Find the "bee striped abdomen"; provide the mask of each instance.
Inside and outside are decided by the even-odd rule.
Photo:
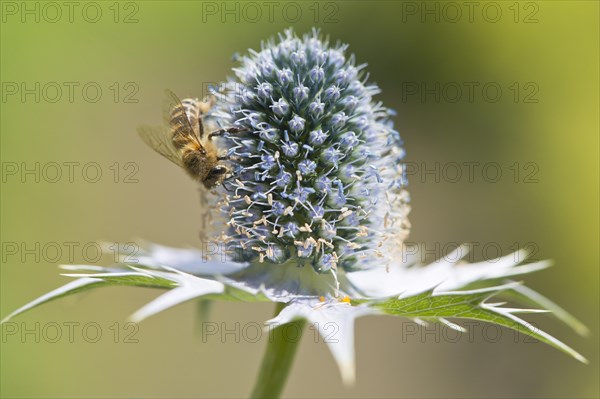
[[[192,137],[197,135],[194,129],[196,129],[198,125],[199,112],[198,108],[197,101],[192,99],[184,99],[179,105],[174,106],[170,114],[170,123],[173,143],[177,149],[184,149],[184,147],[189,146]]]
[[[185,114],[191,126],[195,128],[197,127],[199,122],[198,120],[200,116],[200,111],[198,101],[197,99],[183,99],[182,102]]]

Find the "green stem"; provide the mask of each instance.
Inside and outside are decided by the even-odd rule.
[[[256,399],[259,398],[279,398],[280,394],[284,387],[298,347],[305,322],[304,320],[299,320],[274,328],[270,333],[266,351],[264,355],[257,380],[251,397]],[[286,305],[282,303],[277,303],[276,312],[276,316]]]

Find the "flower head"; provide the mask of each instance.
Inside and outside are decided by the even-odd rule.
[[[404,153],[399,135],[389,118],[391,112],[372,99],[380,91],[375,85],[365,82],[364,65],[356,66],[352,56],[347,57],[345,44],[332,46],[315,31],[300,38],[289,30],[277,40],[263,44],[262,49],[241,58],[241,65],[235,69],[236,78],[228,83],[213,114],[226,124],[244,129],[244,133],[227,136],[224,144],[230,156],[237,161],[235,178],[225,183],[223,189],[224,198],[218,205],[229,226],[223,237],[231,253],[239,260],[309,265],[319,273],[368,268],[373,257],[380,257],[380,263],[387,263],[385,246],[401,246],[409,230],[406,181],[401,160]]]

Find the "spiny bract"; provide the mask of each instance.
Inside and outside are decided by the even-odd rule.
[[[376,85],[367,83],[364,65],[355,65],[354,56],[346,56],[347,45],[330,46],[316,31],[299,38],[289,29],[275,41],[264,42],[260,51],[252,51],[240,58],[241,66],[233,69],[236,76],[218,90],[218,104],[212,114],[221,123],[245,129],[244,133],[226,136],[222,142],[237,169],[235,175],[222,186],[223,199],[218,204],[228,226],[219,238],[237,260],[256,260],[279,264],[290,260],[301,265],[308,263],[319,273],[366,268],[377,257],[387,264],[386,254],[397,252],[385,250],[390,247],[400,247],[408,232],[408,196],[402,158],[404,154],[400,137],[389,118],[393,113],[371,98],[380,91]]]

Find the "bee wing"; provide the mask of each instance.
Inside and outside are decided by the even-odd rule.
[[[185,108],[178,97],[171,90],[165,89],[165,99],[163,105],[163,118],[167,126],[170,126],[175,134],[182,135],[184,136],[184,141],[194,141],[201,149],[202,147],[200,140],[201,134],[198,130],[198,123],[191,124],[186,114]],[[199,114],[195,116],[195,121],[199,120],[200,116]],[[198,112],[200,108],[196,107],[196,111]]]
[[[166,127],[139,126],[137,129],[139,135],[146,144],[154,150],[177,165],[183,167],[181,156],[178,151],[173,145],[169,137],[170,133]]]

